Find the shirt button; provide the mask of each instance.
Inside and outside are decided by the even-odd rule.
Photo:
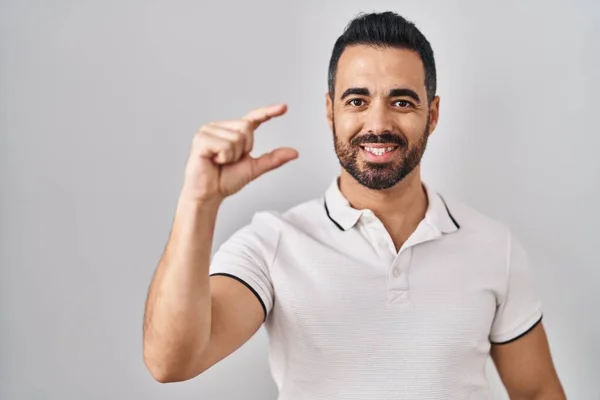
[[[398,277],[401,273],[400,269],[397,267],[393,269],[393,275],[396,277]]]

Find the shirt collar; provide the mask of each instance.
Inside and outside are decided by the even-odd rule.
[[[351,207],[350,203],[341,192],[339,188],[338,177],[336,177],[325,192],[324,203],[325,212],[330,220],[342,231],[347,231],[355,225],[366,210],[359,210]],[[426,211],[425,220],[431,226],[443,233],[450,233],[458,230],[461,227],[452,214],[442,196],[434,190],[429,184],[422,183],[427,195],[428,201],[428,207]]]

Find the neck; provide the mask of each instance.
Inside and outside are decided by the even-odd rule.
[[[364,187],[343,169],[339,181],[340,190],[354,209],[369,209],[380,219],[397,246],[405,241],[416,228],[424,217],[428,206],[428,201],[420,176],[420,166],[418,166],[400,182],[391,188],[382,190],[374,190]]]

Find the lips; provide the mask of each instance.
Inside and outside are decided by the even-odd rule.
[[[379,144],[375,145],[372,144],[368,145],[361,146],[364,150],[375,155],[380,156],[384,155],[386,153],[394,151],[398,146],[392,145],[383,146]]]
[[[367,161],[378,163],[382,163],[391,161],[397,153],[399,146],[394,144],[388,143],[367,143],[369,144],[360,145],[361,151]]]
[[[402,146],[406,146],[408,145],[407,141],[404,136],[396,133],[385,132],[380,134],[368,133],[355,137],[351,140],[350,144],[355,145],[355,146],[380,148],[381,147]]]

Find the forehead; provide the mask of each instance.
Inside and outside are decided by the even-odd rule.
[[[365,87],[375,90],[379,88],[387,89],[400,86],[412,88],[417,91],[425,90],[425,77],[424,66],[417,52],[411,50],[394,48],[381,48],[365,45],[354,45],[346,48],[339,59],[336,75],[336,91],[351,87]]]

